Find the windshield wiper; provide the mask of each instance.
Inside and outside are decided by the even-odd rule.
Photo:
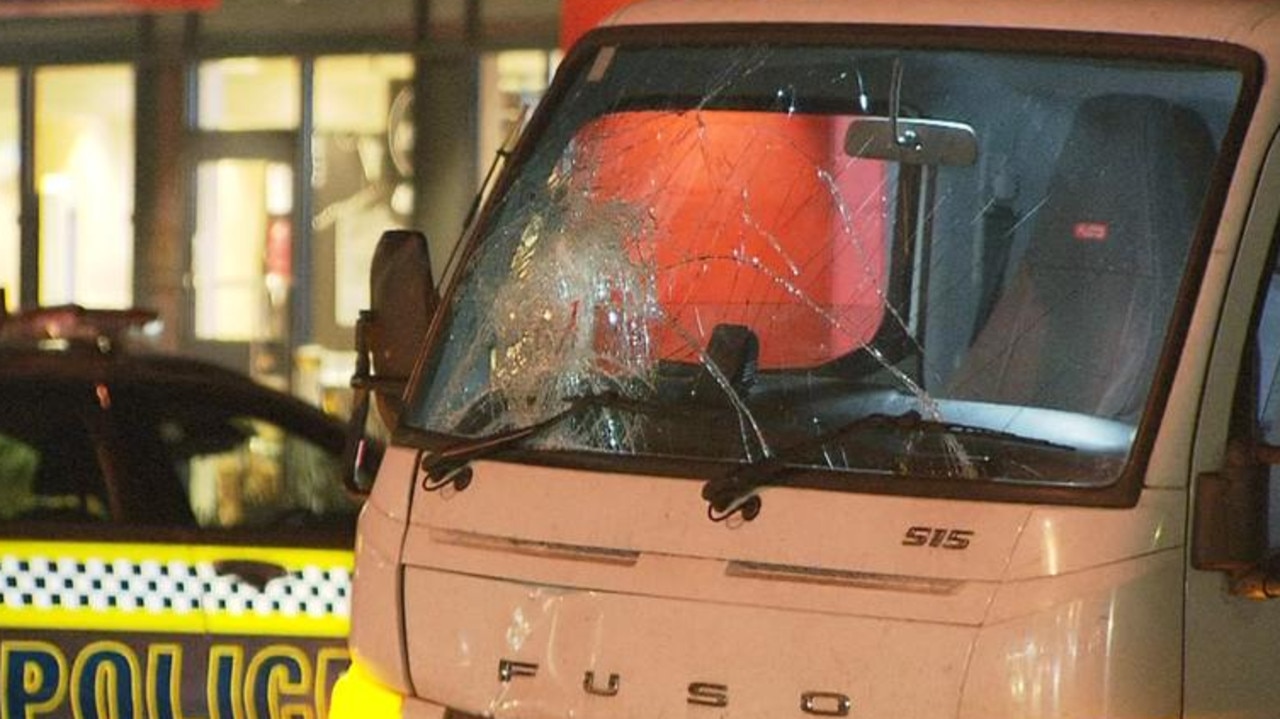
[[[723,521],[738,513],[747,521],[754,519],[761,509],[761,501],[756,490],[773,483],[789,472],[806,469],[795,464],[797,460],[822,447],[857,431],[878,428],[892,429],[904,433],[920,433],[959,437],[975,437],[1063,451],[1076,451],[1071,446],[1005,431],[941,420],[925,419],[919,411],[912,410],[896,415],[878,413],[862,416],[824,433],[789,446],[761,459],[746,464],[704,484],[701,495],[708,503],[708,517],[713,521]]]
[[[517,445],[523,441],[553,427],[566,419],[577,415],[587,408],[601,407],[639,413],[651,410],[652,405],[643,401],[629,398],[615,391],[584,393],[563,399],[569,404],[566,408],[542,420],[527,426],[457,442],[423,460],[422,467],[425,473],[423,488],[428,491],[436,491],[452,484],[459,490],[465,489],[470,483],[472,474],[469,464],[476,460],[486,458]]]

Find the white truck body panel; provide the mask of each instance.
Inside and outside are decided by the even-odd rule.
[[[796,714],[804,692],[847,695],[860,715],[984,717],[1018,711],[1020,716],[1126,716],[1133,707],[1177,712],[1184,496],[1176,491],[1150,492],[1133,512],[941,502],[911,498],[835,495],[813,513],[810,491],[778,492],[770,497],[770,517],[736,527],[706,522],[693,484],[644,477],[616,486],[591,473],[486,463],[477,465],[475,484],[464,492],[416,501],[403,556],[411,674],[415,690],[451,706],[483,706],[495,716],[660,716],[685,710],[690,682],[725,686],[737,716]],[[901,528],[934,519],[974,528],[974,552],[922,551],[900,545]],[[501,682],[498,665],[504,660],[538,665],[535,675]],[[582,689],[588,670],[602,689],[611,673],[619,676],[617,696],[595,696]],[[1118,647],[1141,643],[1146,663],[1117,665]],[[813,521],[788,527],[785,520],[807,512]],[[866,517],[852,526],[823,517]],[[431,598],[417,609],[413,597]],[[592,506],[588,514],[565,509]]]
[[[1265,3],[1237,0],[1209,3],[1180,0],[1140,0],[1121,4],[1097,0],[1051,0],[1030,5],[1012,0],[996,0],[975,5],[938,0],[907,3],[852,0],[800,0],[796,2],[770,2],[766,0],[662,0],[626,6],[602,24],[607,25],[688,25],[732,22],[753,23],[874,24],[949,27],[981,27],[1081,31],[1198,38],[1236,42],[1265,48],[1275,42],[1274,36],[1259,32],[1276,21],[1277,9]]]

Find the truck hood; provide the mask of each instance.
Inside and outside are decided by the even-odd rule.
[[[707,519],[698,480],[595,473],[481,462],[465,491],[415,492],[404,553],[405,625],[414,694],[464,712],[496,716],[648,716],[730,710],[755,716],[955,716],[982,625],[1033,614],[1062,601],[1055,591],[1036,592],[1037,581],[1180,544],[1175,501],[1156,500],[1136,513],[895,497],[781,488],[765,489],[763,511],[755,521],[714,523]],[[1022,589],[1000,594],[1012,581]]]

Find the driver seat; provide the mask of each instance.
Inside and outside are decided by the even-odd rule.
[[[1136,419],[1142,408],[1164,341],[1182,272],[1201,210],[1215,154],[1213,140],[1200,117],[1188,109],[1151,96],[1112,94],[1089,99],[1080,104],[1048,185],[1046,201],[1037,214],[1035,228],[1020,265],[949,384],[950,397],[1042,407],[1124,420]]]

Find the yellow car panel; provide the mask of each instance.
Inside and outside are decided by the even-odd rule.
[[[326,715],[328,690],[349,663],[343,641],[348,628],[351,553],[339,550],[44,541],[0,541],[0,673],[4,689],[0,712],[5,717],[72,716],[138,716],[183,717],[207,705],[210,716],[231,719]],[[228,569],[269,566],[280,573],[259,587]]]
[[[188,357],[120,350],[127,330],[147,316],[123,311],[96,312],[70,307],[0,317],[0,493],[0,719],[143,717],[150,719],[321,719],[327,715],[329,691],[349,662],[346,648],[354,523],[360,504],[341,484],[343,424],[307,403],[213,364]]]

